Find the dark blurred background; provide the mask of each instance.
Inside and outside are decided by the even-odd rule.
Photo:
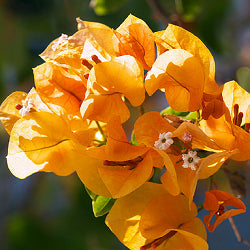
[[[168,23],[177,24],[187,29],[199,37],[207,46],[215,58],[216,66],[216,79],[218,83],[222,84],[230,80],[236,80],[246,89],[250,90],[250,0],[244,0],[146,0],[13,0],[0,0],[0,103],[11,93],[16,90],[27,91],[33,86],[33,78],[32,69],[43,62],[39,55],[53,39],[59,37],[62,33],[70,35],[77,31],[75,18],[79,17],[84,20],[104,23],[113,28],[117,28],[130,13],[144,20],[153,31],[165,29]],[[8,143],[8,135],[0,124],[0,250],[45,250],[108,250],[125,249],[104,224],[105,216],[98,218],[94,218],[91,205],[91,201],[83,186],[75,174],[65,177],[59,177],[53,174],[43,173],[35,174],[24,180],[20,180],[11,175],[6,164],[6,159]],[[245,245],[238,242],[227,220],[212,233],[208,233],[208,241],[211,249],[218,250],[225,249],[239,250],[250,249]],[[235,222],[241,234],[246,240],[250,241],[249,226],[250,212],[235,217]],[[166,102],[156,93],[154,103],[146,102],[146,112],[153,109],[159,111],[166,106]],[[250,205],[249,195],[250,190],[249,183],[246,187],[246,195],[245,204],[249,209]],[[248,184],[250,179],[248,163],[248,173],[246,165],[242,170]],[[203,202],[204,197],[196,197]],[[201,217],[206,213],[202,212]]]

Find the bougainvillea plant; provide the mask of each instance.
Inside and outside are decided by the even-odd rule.
[[[246,211],[246,207],[240,199],[224,190],[215,190],[222,185],[211,178],[222,169],[226,172],[229,161],[246,161],[250,159],[250,94],[240,87],[234,80],[219,86],[215,80],[215,65],[213,57],[205,45],[196,36],[180,27],[170,24],[165,30],[153,33],[146,23],[133,15],[129,15],[125,21],[115,30],[103,24],[83,21],[77,18],[78,31],[71,36],[63,34],[51,43],[41,55],[45,62],[34,69],[34,86],[28,93],[14,92],[0,105],[0,118],[10,137],[7,159],[9,169],[17,178],[24,178],[39,171],[50,172],[63,176],[76,172],[91,197],[95,216],[107,215],[106,224],[122,243],[131,249],[145,250],[150,249],[208,249],[206,227],[210,233],[224,220]],[[152,111],[144,113],[143,104],[147,93],[149,99],[158,90],[164,91],[169,107],[162,111]],[[204,195],[204,204],[197,204],[193,201],[199,179],[208,179],[211,184]],[[130,140],[122,125],[131,117],[131,106],[138,107],[139,113],[134,124]],[[196,216],[203,208],[209,211],[203,221]]]

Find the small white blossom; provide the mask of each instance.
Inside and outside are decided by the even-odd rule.
[[[173,143],[174,142],[172,138],[173,134],[170,132],[163,132],[165,133],[161,133],[159,134],[159,138],[156,142],[155,140],[154,146],[159,149],[164,150],[168,149]]]
[[[182,139],[186,142],[190,142],[192,139],[192,135],[186,132],[183,134],[183,135]]]
[[[68,43],[68,39],[69,39],[68,35],[64,34],[62,34],[57,41],[56,40],[52,46],[52,50],[55,51],[62,45],[66,44]]]
[[[24,100],[22,100],[22,107],[19,111],[19,113],[23,116],[25,116],[29,114],[30,110],[34,107],[34,103],[32,99],[31,98],[27,98]]]
[[[191,170],[196,170],[196,166],[197,164],[200,160],[201,159],[197,156],[197,152],[195,151],[189,151],[188,154],[182,154],[182,158],[184,162],[182,166],[184,168],[191,168]]]

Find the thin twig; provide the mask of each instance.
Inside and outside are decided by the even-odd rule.
[[[151,7],[153,9],[155,18],[162,21],[167,25],[170,23],[175,24],[181,26],[182,26],[182,22],[180,18],[177,14],[169,14],[165,11],[163,7],[159,2],[158,0],[147,0],[148,3]]]
[[[230,223],[236,237],[238,241],[243,243],[244,244],[248,246],[250,246],[250,243],[242,238],[238,230],[232,217],[229,217],[228,219]]]
[[[147,0],[148,3],[152,8],[154,10],[155,16],[156,17],[161,20],[167,25],[169,22],[170,24],[170,20],[167,13],[165,12],[163,7],[161,6],[157,0]]]

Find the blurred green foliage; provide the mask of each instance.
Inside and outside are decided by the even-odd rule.
[[[249,92],[250,92],[250,68],[244,67],[237,69],[237,80],[240,86]]]

